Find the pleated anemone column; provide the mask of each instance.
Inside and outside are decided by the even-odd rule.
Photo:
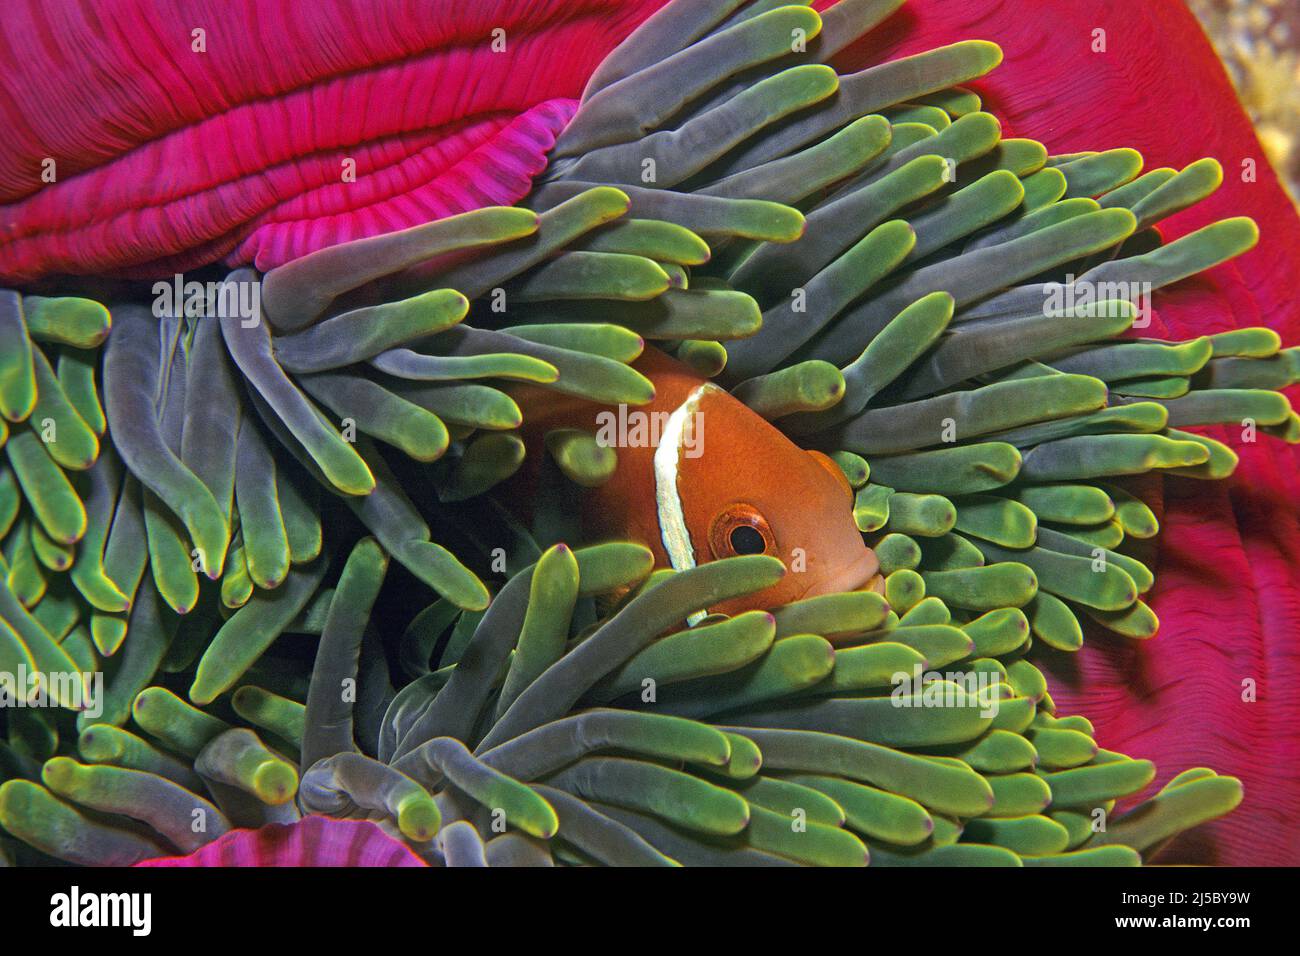
[[[74,1],[21,0],[9,5],[0,68],[0,102],[10,136],[0,149],[0,283],[29,283],[48,276],[113,274],[152,279],[216,262],[270,268],[321,248],[521,198],[571,114],[583,81],[607,51],[658,4],[652,2],[508,2],[396,4],[379,16],[366,0],[235,2],[213,6],[191,0],[134,0],[92,13]]]

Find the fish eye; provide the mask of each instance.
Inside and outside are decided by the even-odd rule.
[[[739,555],[762,554],[767,545],[759,531],[747,525],[738,525],[730,531],[729,542],[734,552]]]
[[[710,545],[715,558],[768,553],[775,551],[775,543],[766,519],[751,504],[737,503],[729,506],[715,518],[710,531]]]

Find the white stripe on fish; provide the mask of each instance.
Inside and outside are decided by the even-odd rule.
[[[673,570],[681,571],[695,567],[694,548],[686,521],[678,484],[682,448],[686,437],[685,429],[690,426],[700,400],[708,390],[718,387],[706,382],[691,392],[683,403],[670,414],[653,457],[657,514],[663,544]],[[688,617],[688,623],[693,624],[705,616],[706,611],[699,611]]]

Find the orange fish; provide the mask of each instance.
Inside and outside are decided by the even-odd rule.
[[[582,495],[583,534],[592,541],[613,538],[637,541],[653,550],[657,567],[682,570],[732,555],[767,554],[780,558],[789,570],[782,580],[765,590],[718,604],[709,611],[731,615],[754,608],[771,608],[806,597],[867,588],[883,591],[876,555],[865,544],[852,516],[853,490],[837,465],[823,453],[799,448],[779,430],[722,389],[659,350],[648,347],[632,366],[655,385],[655,399],[642,406],[603,406],[551,392],[528,389],[516,396],[525,409],[525,441],[540,449],[543,435],[556,428],[583,428],[617,451],[617,466],[610,480]],[[521,500],[532,500],[526,489],[520,489]]]

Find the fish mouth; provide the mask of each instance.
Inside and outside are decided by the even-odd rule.
[[[879,572],[879,560],[872,549],[864,549],[863,553],[852,562],[829,575],[811,583],[803,592],[802,597],[810,597],[827,594],[868,590],[883,594],[884,581]]]

